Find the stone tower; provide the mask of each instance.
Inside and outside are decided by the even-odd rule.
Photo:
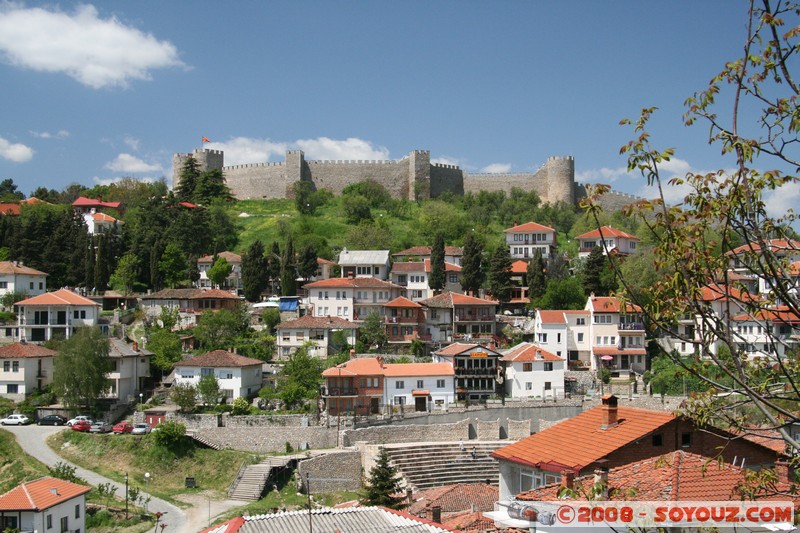
[[[222,170],[224,163],[224,152],[219,150],[199,149],[195,149],[192,153],[176,153],[173,157],[173,166],[172,189],[175,190],[178,185],[181,171],[186,161],[189,157],[193,157],[196,161],[201,172],[211,169],[217,169]]]

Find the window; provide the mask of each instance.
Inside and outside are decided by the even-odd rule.
[[[10,370],[10,361],[4,361],[3,364],[3,368],[4,372],[9,372]]]
[[[687,432],[688,433],[682,433],[681,436],[681,446],[684,447],[690,447],[692,443],[692,434]]]
[[[304,332],[300,331],[296,331],[298,332],[295,332],[295,340],[298,341],[303,341],[305,337]]]
[[[544,371],[552,371],[553,369],[553,363],[551,362],[545,362],[544,365]]]
[[[557,341],[555,342],[560,343],[561,343],[561,333],[557,333]]]
[[[576,325],[585,325],[585,318],[580,317],[582,318],[576,318]]]
[[[394,404],[397,405],[405,405],[405,397],[403,396],[395,396],[394,399]]]
[[[418,390],[424,388],[424,381],[422,380],[417,380],[416,385]]]
[[[34,288],[34,282],[30,282],[29,285],[29,287],[32,291]]]
[[[66,516],[61,518],[60,523],[60,529],[61,533],[67,533],[68,531],[68,516],[67,518]]]
[[[532,363],[523,363],[523,372],[531,372],[532,370]]]
[[[528,390],[532,390],[532,382],[526,382],[525,385],[525,389]]]
[[[39,290],[43,290],[43,284],[44,286],[43,282],[39,282]]]
[[[396,381],[395,385],[396,389],[403,389],[404,387],[404,381]]]
[[[3,281],[1,282],[0,283],[0,289],[6,289],[7,287],[7,282]]]
[[[443,379],[437,379],[436,384],[437,388],[444,388],[445,386],[445,380]]]
[[[544,390],[550,390],[552,389],[552,385],[551,382],[545,382],[544,385]]]
[[[580,332],[578,333],[577,334],[577,341],[579,342],[583,342],[584,338],[584,333]]]
[[[652,446],[655,447],[659,447],[663,445],[663,435],[661,434],[656,434],[652,436]]]
[[[201,377],[204,376],[210,375],[213,376],[214,374],[214,369],[212,368],[201,368],[201,374],[200,372]]]
[[[226,379],[233,379],[233,374],[231,373],[226,373],[225,376]]]
[[[449,277],[449,283],[454,284],[458,282],[458,279],[457,274],[450,274]]]
[[[80,506],[81,505],[77,504],[75,506],[75,518],[80,518]]]
[[[16,373],[19,372],[19,361],[12,361],[12,372]]]
[[[18,384],[8,384],[6,388],[7,388],[6,392],[9,394],[18,394]]]

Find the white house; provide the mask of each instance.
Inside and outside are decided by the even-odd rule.
[[[585,309],[590,312],[590,326],[589,333],[592,355],[590,363],[593,371],[602,366],[626,376],[632,371],[643,373],[646,366],[646,356],[645,329],[642,312],[639,307],[629,303],[624,305],[618,297],[595,297],[593,293],[588,299]]]
[[[70,338],[79,327],[92,326],[97,325],[100,311],[100,305],[67,289],[61,289],[54,292],[41,294],[16,303],[18,335],[20,340],[39,342],[43,342],[56,337]]]
[[[30,343],[15,343],[0,346],[0,397],[4,397],[16,402],[22,402],[27,395],[51,383],[53,375],[53,359],[57,352],[39,345]]]
[[[85,532],[85,509],[86,495],[93,487],[76,484],[49,476],[21,484],[0,496],[0,530],[18,530],[24,532]]]
[[[318,317],[306,315],[297,319],[283,322],[276,327],[277,332],[276,339],[277,355],[282,358],[286,358],[302,346],[309,342],[309,355],[323,359],[328,357],[334,334],[338,330],[346,333],[346,340],[349,345],[354,346],[356,342],[356,333],[359,325],[342,318],[336,317]]]
[[[568,336],[568,327],[567,318],[564,310],[546,310],[536,309],[534,320],[534,338],[536,345],[547,351],[551,352],[560,357],[567,355]]]
[[[449,405],[454,401],[455,392],[454,371],[452,364],[446,363],[408,363],[404,364],[387,364],[383,366],[384,379],[384,405],[415,405],[415,411],[447,410]]]
[[[91,235],[114,233],[120,231],[120,227],[124,222],[104,213],[91,209],[89,212],[83,213],[83,220],[87,227],[87,232]]]
[[[546,259],[550,257],[556,246],[556,233],[553,228],[533,222],[529,222],[504,230],[506,237],[506,243],[509,247],[512,259],[519,259],[530,261],[534,256],[537,250],[541,252],[542,257]]]
[[[144,379],[150,377],[150,360],[152,352],[142,349],[136,341],[130,344],[121,339],[113,338],[109,340],[109,357],[113,367],[108,377],[111,382],[110,388],[103,397],[124,402],[134,401],[139,393],[144,387]]]
[[[408,297],[412,301],[417,302],[432,297],[434,292],[429,285],[431,269],[430,258],[422,261],[406,262],[396,262],[392,265],[391,276],[391,282],[406,288]],[[461,266],[445,261],[445,286],[443,292],[461,292]]]
[[[406,291],[403,287],[379,279],[368,277],[349,277],[345,278],[332,278],[309,283],[304,286],[308,296],[309,313],[316,317],[335,316],[351,321],[362,320],[372,312],[382,315],[383,305],[402,295]]]
[[[604,226],[598,229],[576,236],[579,243],[579,257],[583,258],[588,256],[594,247],[602,247],[604,256],[608,253],[626,255],[635,253],[640,239],[635,236],[609,226]]]
[[[432,248],[429,246],[417,246],[392,254],[392,257],[395,264],[399,262],[421,262],[426,259],[430,259]],[[444,251],[444,258],[445,262],[461,266],[463,255],[463,249],[455,246],[445,246]]]
[[[339,253],[338,263],[340,267],[342,277],[373,277],[382,280],[388,280],[390,268],[389,250],[348,250],[345,248]]]
[[[262,361],[237,355],[223,350],[217,350],[181,361],[175,364],[175,384],[190,384],[196,387],[199,383],[202,376],[211,375],[217,378],[221,394],[225,396],[229,402],[241,397],[248,397],[257,393],[261,387],[262,381]]]
[[[10,293],[23,293],[29,296],[34,296],[45,293],[47,289],[46,282],[47,274],[14,261],[0,261],[0,296]]]
[[[502,360],[506,365],[505,378],[506,394],[514,398],[563,398],[565,394],[564,380],[566,367],[566,358],[558,356],[532,343],[522,343],[504,352]]]
[[[223,251],[216,255],[210,255],[202,257],[197,260],[197,265],[200,277],[196,284],[200,288],[213,288],[213,284],[208,275],[208,271],[212,268],[216,258],[220,258],[225,259],[232,268],[230,273],[226,279],[224,288],[239,290],[242,288],[242,276],[241,272],[242,260],[241,256],[229,251]]]

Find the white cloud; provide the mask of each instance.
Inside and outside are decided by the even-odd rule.
[[[0,51],[9,64],[42,72],[54,72],[63,73],[83,84],[96,89],[116,86],[125,87],[133,80],[151,80],[150,70],[158,68],[183,66],[175,46],[167,41],[159,41],[152,35],[125,25],[114,17],[107,19],[99,19],[97,9],[91,5],[79,5],[72,14],[38,8],[26,8],[14,3],[0,4]]]
[[[218,142],[204,143],[203,147],[215,150],[224,150],[225,166],[244,164],[260,163],[269,162],[272,156],[278,156],[282,159],[289,146],[285,143],[279,143],[264,139],[258,139],[242,137],[237,137],[229,141],[223,142]]]
[[[462,165],[461,161],[457,158],[452,157],[444,155],[446,156],[442,156],[435,158],[431,159],[431,163],[434,164],[457,166],[461,167]]]
[[[511,164],[501,163],[494,163],[487,166],[481,169],[481,173],[509,173],[511,168]]]
[[[133,173],[160,172],[162,169],[160,165],[149,164],[136,157],[126,153],[121,153],[112,161],[106,164],[104,167],[116,172]]]
[[[69,137],[70,133],[66,130],[60,130],[56,133],[46,132],[40,132],[32,131],[29,133],[35,137],[43,139],[65,139]]]
[[[0,137],[0,157],[17,163],[26,162],[32,159],[34,152],[31,148],[23,144],[17,143],[12,143],[3,138]]]
[[[764,197],[768,214],[772,217],[776,218],[785,216],[790,209],[797,214],[800,207],[800,183],[796,182],[788,182],[778,189],[766,193]]]
[[[627,168],[625,167],[614,168],[614,169],[604,167],[599,169],[590,169],[581,171],[576,173],[576,181],[579,183],[589,183],[594,184],[598,183],[609,184],[613,183],[623,177],[628,176]]]
[[[127,145],[130,149],[134,151],[138,151],[140,146],[140,140],[130,136],[126,136],[123,141],[125,145]]]
[[[345,140],[337,140],[324,137],[314,139],[297,140],[294,144],[304,152],[307,159],[318,160],[384,160],[389,158],[389,150],[384,147],[374,147],[370,142],[355,138],[349,138]]]
[[[101,178],[97,176],[93,176],[92,181],[97,185],[110,185],[114,183],[119,182],[127,177],[121,177]],[[151,183],[156,181],[156,178],[145,177],[143,178],[135,178],[139,181],[147,183]]]

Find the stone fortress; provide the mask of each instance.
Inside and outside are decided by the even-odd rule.
[[[564,202],[574,204],[585,195],[584,187],[575,182],[574,157],[551,157],[534,173],[511,173],[507,174],[467,173],[458,166],[432,163],[429,150],[416,150],[399,160],[358,160],[348,161],[306,160],[302,151],[296,150],[287,151],[283,162],[260,163],[224,166],[224,152],[219,150],[196,149],[192,152],[173,155],[173,189],[177,187],[181,170],[187,158],[193,157],[201,170],[218,169],[222,170],[229,188],[237,199],[268,199],[293,197],[292,187],[295,182],[303,180],[313,183],[315,189],[327,189],[338,195],[346,186],[369,179],[375,180],[386,188],[394,197],[412,200],[437,197],[447,192],[458,195],[481,191],[503,191],[509,194],[513,188],[537,192],[544,203]],[[615,209],[631,202],[635,197],[626,194],[612,193],[603,201],[604,207]]]

